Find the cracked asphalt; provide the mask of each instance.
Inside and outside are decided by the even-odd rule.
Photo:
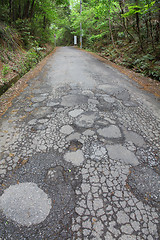
[[[138,84],[86,52],[72,47],[61,47],[52,55],[37,77],[29,80],[28,85],[20,95],[15,98],[12,105],[0,120],[0,239],[7,240],[11,239],[16,240],[24,239],[35,240],[47,239],[70,240],[92,239],[97,240],[156,240],[160,239],[159,230],[160,187],[160,167],[159,163],[160,135],[160,115],[159,100],[152,95],[140,89]]]

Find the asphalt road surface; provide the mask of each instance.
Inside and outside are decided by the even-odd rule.
[[[71,240],[91,239],[98,240],[155,240],[159,240],[158,213],[160,205],[159,146],[160,114],[159,102],[154,96],[140,89],[136,83],[88,53],[72,47],[63,47],[57,49],[56,53],[51,56],[47,63],[37,77],[30,79],[26,88],[19,96],[15,98],[12,105],[0,120],[1,125],[0,144],[0,239],[7,240],[11,239],[16,240],[24,239],[33,240]]]

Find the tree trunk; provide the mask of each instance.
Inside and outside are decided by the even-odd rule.
[[[148,19],[146,17],[145,21],[146,29],[146,36],[147,46],[148,46],[149,32]]]
[[[123,1],[121,0],[119,0],[119,5],[121,10],[121,14],[124,14],[123,5]],[[122,21],[122,22],[124,29],[126,29],[125,22],[125,21],[124,17],[121,17]]]
[[[113,46],[115,49],[114,37],[113,39],[112,29],[110,15],[110,8],[111,0],[109,2],[109,7],[108,5],[109,9],[109,26],[110,34]]]
[[[134,14],[136,15],[136,23],[138,35],[141,48],[143,51],[143,46],[142,41],[140,29],[140,24],[139,13]],[[138,0],[136,0],[136,4],[138,5],[138,3],[139,5]]]
[[[35,1],[36,0],[32,0],[32,3],[30,9],[30,15],[29,13],[30,17],[29,15],[30,21],[32,18],[34,13]]]
[[[155,50],[154,44],[153,33],[152,20],[151,12],[149,8],[149,18],[150,31],[151,41],[153,50]],[[146,0],[146,3],[148,4],[148,8],[149,6],[149,2],[150,1]]]
[[[44,12],[43,23],[43,29],[47,28],[46,27],[46,16]]]
[[[29,12],[30,0],[27,0],[26,4],[24,6],[23,19],[30,17],[29,16]]]
[[[157,22],[156,36],[156,42],[158,43],[160,39],[160,7],[159,9],[159,13],[158,11],[159,14]]]
[[[114,37],[113,39],[112,29],[110,17],[109,15],[109,26],[110,34],[113,46],[115,49]]]
[[[132,34],[130,34],[128,30],[126,25],[125,18],[124,17],[120,17],[122,18],[122,23],[124,30],[125,32],[126,30],[128,40],[130,41],[132,40],[128,37],[130,36],[134,41],[134,36],[133,38]],[[123,8],[124,4],[124,0],[119,0],[120,10],[121,8],[121,14],[124,14],[124,9]]]
[[[10,18],[10,22],[14,21],[13,20],[12,6],[12,0],[9,0],[9,8]]]
[[[22,19],[20,18],[22,18],[21,13],[21,1],[19,0],[18,12],[17,17],[18,18]]]

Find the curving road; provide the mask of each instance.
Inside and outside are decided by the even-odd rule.
[[[37,77],[29,80],[28,87],[14,100],[12,105],[0,120],[0,239],[7,240],[11,239],[16,240],[24,239],[39,240],[49,239],[68,240],[72,239],[79,240],[83,239],[106,240],[159,240],[158,215],[160,200],[159,185],[160,181],[159,156],[160,143],[159,138],[160,109],[158,100],[152,95],[139,89],[138,85],[130,79],[86,52],[72,47],[61,47],[53,54]]]

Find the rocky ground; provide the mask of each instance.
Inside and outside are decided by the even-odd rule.
[[[137,84],[111,67],[99,61],[89,54],[73,48],[65,47],[59,49],[48,61],[46,65],[37,77],[30,79],[28,86],[20,95],[13,100],[13,104],[1,118],[0,161],[0,235],[1,239],[95,239],[109,240],[116,239],[123,240],[127,239],[134,240],[159,240],[159,206],[160,201],[159,186],[160,179],[159,172],[159,103],[157,98],[137,88]]]

